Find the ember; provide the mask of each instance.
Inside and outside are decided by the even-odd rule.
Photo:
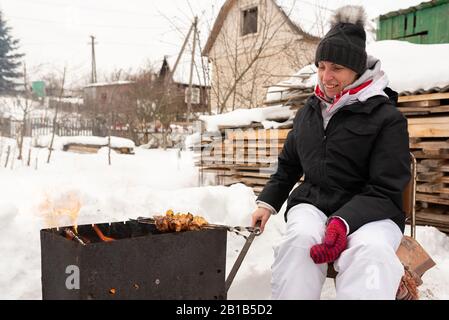
[[[92,226],[94,230],[100,239],[105,242],[110,242],[115,240],[115,239],[108,237],[104,236],[104,235],[100,229],[94,224]]]

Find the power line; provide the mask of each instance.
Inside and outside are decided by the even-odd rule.
[[[326,10],[330,12],[334,12],[336,10],[331,9],[321,5],[314,3],[308,2],[310,1],[300,0],[296,0],[294,1],[305,3],[303,4],[307,4],[316,8],[323,9],[321,10]]]
[[[155,15],[150,15],[140,12],[124,10],[119,10],[107,9],[103,7],[102,8],[98,8],[89,6],[81,5],[76,5],[76,6],[58,3],[42,1],[32,0],[19,0],[24,2],[28,2],[31,4],[39,4],[46,5],[51,7],[60,6],[58,7],[71,8],[76,7],[88,9],[90,11],[96,11],[104,13],[105,12],[117,13],[121,15],[123,14],[136,15],[148,17],[150,16],[154,16]]]
[[[110,28],[131,29],[140,29],[157,30],[161,28],[159,27],[145,27],[139,26],[117,25],[106,25],[86,24],[73,24],[80,27],[89,27]],[[30,18],[26,17],[8,16],[8,18],[16,19],[21,20],[32,21],[41,23],[58,24],[62,24],[67,25],[68,23],[67,22],[50,20],[40,19]]]
[[[192,15],[193,16],[195,16],[195,14],[191,5],[190,1],[188,0],[186,0]]]
[[[69,46],[76,47],[80,45],[80,44],[69,43],[69,44],[61,42],[41,42],[37,43],[37,42],[32,43],[22,42],[21,45],[24,46]],[[103,47],[103,45],[120,46],[133,46],[150,47],[155,44],[149,43],[141,43],[125,42],[105,41],[101,41]],[[179,44],[177,44],[161,40],[156,40],[156,42],[162,43],[167,45],[179,47]]]

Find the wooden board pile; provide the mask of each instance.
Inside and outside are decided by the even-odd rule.
[[[408,119],[408,127],[410,138],[410,148],[417,159],[417,192],[416,196],[417,204],[417,223],[421,225],[431,225],[436,227],[445,232],[449,232],[449,93],[435,93],[419,95],[400,97],[399,102],[399,109],[405,114]]]
[[[221,135],[203,135],[201,145],[201,149],[196,148],[196,165],[200,167],[202,173],[215,173],[217,184],[224,185],[230,185],[236,183],[243,183],[253,188],[256,194],[261,191],[272,173],[274,173],[278,155],[282,148],[288,133],[291,129],[231,129],[220,131]]]

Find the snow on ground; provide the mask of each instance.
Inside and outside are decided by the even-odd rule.
[[[26,166],[26,161],[16,161],[13,167],[4,168],[6,144],[14,145],[13,139],[0,139],[0,185],[0,299],[41,299],[40,242],[39,233],[40,229],[58,225],[70,225],[75,222],[64,214],[64,210],[81,208],[76,223],[81,224],[121,221],[140,216],[150,216],[163,213],[168,209],[181,212],[189,211],[203,216],[210,222],[246,226],[250,224],[250,214],[255,208],[255,195],[251,189],[241,184],[236,184],[229,187],[217,186],[198,187],[198,173],[193,164],[193,154],[187,151],[171,150],[165,151],[136,148],[135,155],[112,154],[112,166],[107,166],[107,154],[79,154],[55,150],[50,164],[46,164],[47,149],[32,149],[32,160],[37,156],[38,164],[36,171],[34,159],[31,167]],[[228,293],[228,299],[270,299],[270,267],[273,260],[273,246],[279,242],[285,227],[282,212],[270,219],[265,232],[254,241]],[[431,227],[418,227],[418,239],[438,264],[425,274],[421,292],[423,299],[449,299],[449,237]],[[227,264],[226,269],[228,273],[244,244],[244,238],[228,232]],[[322,299],[335,299],[333,280],[328,279],[323,289]]]

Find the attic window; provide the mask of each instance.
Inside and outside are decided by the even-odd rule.
[[[257,33],[257,28],[258,8],[255,7],[242,11],[242,36],[244,36],[248,34]]]

